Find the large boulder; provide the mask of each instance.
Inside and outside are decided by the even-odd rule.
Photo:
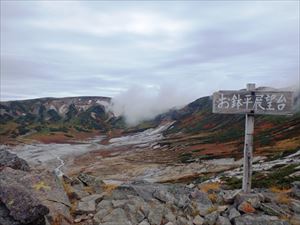
[[[216,223],[216,225],[231,225],[231,223],[228,218],[222,216],[218,216]]]
[[[229,213],[228,217],[231,221],[235,218],[241,215],[239,211],[234,207],[232,207],[229,211]]]
[[[286,221],[279,220],[278,217],[274,217],[265,215],[250,215],[246,214],[240,217],[234,218],[234,224],[237,225],[288,225],[290,224]]]
[[[261,204],[261,201],[263,201],[263,197],[261,195],[253,193],[238,193],[235,198],[234,200],[234,204],[237,206],[238,206],[244,202],[246,202],[250,204],[253,208],[259,208]]]
[[[72,219],[69,210],[71,206],[60,179],[55,176],[52,172],[43,170],[41,171],[32,170],[31,173],[19,170],[15,170],[7,167],[0,171],[0,177],[1,183],[12,184],[15,186],[26,189],[29,195],[32,196],[40,201],[42,205],[46,206],[50,212],[46,217],[50,223],[55,223],[66,224],[71,223]],[[17,195],[13,197],[16,199]]]
[[[6,167],[10,167],[17,170],[29,171],[30,169],[29,165],[28,164],[25,160],[18,157],[17,155],[10,152],[6,150],[0,150],[0,170],[1,170]]]
[[[224,203],[228,204],[232,204],[234,201],[236,197],[236,196],[242,191],[238,189],[236,190],[224,190],[220,193],[223,199]]]
[[[296,181],[292,183],[292,195],[300,199],[300,181]]]
[[[10,213],[6,206],[5,205],[5,204],[0,201],[0,224],[3,225],[21,225],[21,222],[15,220],[14,218],[9,215]]]
[[[102,180],[97,177],[84,173],[80,173],[77,178],[78,178],[78,180],[82,182],[85,186],[88,186],[92,188],[96,193],[100,193],[103,192],[103,188],[105,184]]]
[[[191,193],[191,198],[193,202],[193,205],[195,205],[197,210],[201,216],[205,216],[206,215],[210,213],[208,212],[212,209],[213,205],[210,199],[209,198],[207,193],[201,191],[195,190],[195,191]]]
[[[2,207],[4,213],[6,208],[9,212],[9,216],[13,218],[7,220],[14,220],[19,222],[22,224],[27,224],[32,223],[37,225],[41,225],[45,224],[44,216],[49,213],[49,209],[44,205],[33,195],[27,189],[27,188],[15,182],[11,182],[1,181],[0,186],[0,199],[3,204]]]
[[[219,215],[218,212],[215,211],[211,213],[206,215],[204,218],[204,225],[214,225]]]
[[[103,199],[103,195],[97,194],[92,194],[94,195],[90,195],[83,198],[79,202],[76,210],[77,214],[92,213],[94,213],[96,210],[96,205]]]
[[[274,203],[262,203],[260,209],[265,213],[272,216],[287,216],[287,214],[281,207]]]

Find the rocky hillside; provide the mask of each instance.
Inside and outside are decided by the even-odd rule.
[[[84,173],[69,177],[65,176],[61,177],[47,170],[38,170],[30,167],[25,161],[2,149],[0,153],[0,225],[68,225],[72,224],[87,225],[246,225],[298,225],[300,220],[300,181],[292,183],[292,189],[269,189],[257,188],[252,193],[246,194],[237,189],[233,189],[221,183],[202,182],[196,185],[150,183],[142,180],[130,181],[117,181],[107,180]]]
[[[71,97],[67,98],[45,98],[29,100],[1,102],[0,105],[0,112],[1,116],[0,123],[1,126],[0,131],[1,138],[4,140],[11,139],[24,135],[31,137],[30,134],[38,134],[32,137],[34,139],[40,136],[51,135],[55,137],[57,141],[72,137],[79,133],[86,134],[82,136],[90,136],[87,134],[96,131],[100,133],[106,133],[113,128],[115,129],[124,126],[123,118],[116,118],[108,109],[111,99],[106,97]]]
[[[184,151],[182,158],[183,161],[198,157],[204,157],[209,158],[218,156],[223,157],[230,156],[241,157],[244,139],[245,119],[245,115],[236,115],[214,114],[211,112],[212,106],[212,101],[210,97],[203,97],[189,104],[183,108],[178,110],[173,110],[167,113],[158,116],[155,120],[150,123],[155,124],[165,120],[171,120],[176,122],[163,134],[167,137],[161,144],[167,144],[176,151]],[[297,151],[300,147],[300,114],[298,110],[293,116],[255,116],[255,129],[254,144],[257,154],[268,155],[280,154],[285,151],[290,152]]]

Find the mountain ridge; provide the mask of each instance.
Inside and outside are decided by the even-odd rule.
[[[228,156],[241,157],[243,145],[244,129],[244,115],[225,115],[212,113],[212,100],[210,96],[203,97],[196,100],[179,109],[171,109],[164,113],[157,115],[154,119],[143,121],[138,125],[131,127],[127,127],[124,116],[117,117],[110,110],[111,102],[111,98],[106,97],[88,96],[81,97],[51,98],[44,98],[27,100],[0,102],[0,135],[2,143],[12,143],[16,139],[23,141],[23,137],[34,140],[45,142],[67,142],[71,140],[87,138],[97,135],[105,135],[109,138],[142,131],[150,128],[154,128],[166,122],[172,121],[173,125],[168,129],[163,131],[164,139],[159,141],[160,145],[165,145],[182,155],[182,161],[188,161],[196,157],[217,157],[222,154]],[[255,121],[255,136],[254,140],[257,151],[261,154],[272,154],[278,152],[288,151],[300,148],[300,114],[299,112],[290,117],[282,116],[256,116]]]

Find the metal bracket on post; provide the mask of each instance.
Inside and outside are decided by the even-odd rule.
[[[245,133],[244,154],[244,158],[243,179],[243,183],[242,188],[243,192],[248,193],[251,191],[251,187],[252,169],[253,148],[253,141],[254,121],[254,116],[251,112],[251,114],[246,114],[245,119]],[[255,91],[255,84],[247,84],[247,91]]]

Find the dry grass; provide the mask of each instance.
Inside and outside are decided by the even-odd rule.
[[[216,193],[211,193],[213,194],[208,194],[208,198],[213,202],[211,203],[216,203],[217,201],[217,197],[218,197]]]
[[[289,204],[291,203],[291,199],[288,194],[284,193],[280,193],[276,198],[277,203],[284,204]]]
[[[287,189],[279,188],[275,186],[272,186],[269,190],[274,193],[290,193],[291,189]]]
[[[70,214],[73,215],[75,214],[77,206],[77,201],[75,197],[74,198],[74,193],[72,189],[71,185],[63,181],[63,183],[62,181],[63,187],[70,201],[71,205],[70,209],[68,210],[70,210]],[[52,225],[60,225],[61,223],[61,218],[55,218],[55,219],[57,222],[54,221],[54,224]]]
[[[110,193],[118,187],[118,185],[116,184],[105,184],[103,188],[105,192]]]
[[[291,191],[291,189],[281,189],[277,187],[274,186],[269,189],[271,192],[276,193],[276,202],[282,204],[289,204],[291,203],[291,199],[289,195],[289,194]]]
[[[218,207],[217,209],[217,206],[211,206],[207,211],[208,214],[213,213],[211,212],[217,211]]]
[[[285,221],[290,222],[290,217],[286,215],[280,215],[279,218],[280,220],[284,220]]]
[[[275,146],[280,149],[282,150],[287,149],[293,149],[298,146],[299,146],[300,142],[300,138],[298,137],[296,137],[294,138],[282,140],[277,142]]]
[[[211,190],[215,191],[220,189],[220,184],[216,182],[213,182],[209,183],[205,183],[200,185],[199,189],[204,192],[206,193],[210,190]]]
[[[84,191],[90,194],[93,194],[95,191],[93,187],[89,186],[85,186],[83,189]]]
[[[68,197],[71,199],[73,195],[73,191],[71,185],[63,181],[62,180],[63,187]]]
[[[62,215],[57,215],[53,220],[51,223],[50,221],[51,225],[56,225],[69,224],[73,224],[73,220],[72,222],[70,218],[69,219]]]
[[[52,225],[61,225],[62,221],[62,218],[61,217],[57,217],[53,220]]]

